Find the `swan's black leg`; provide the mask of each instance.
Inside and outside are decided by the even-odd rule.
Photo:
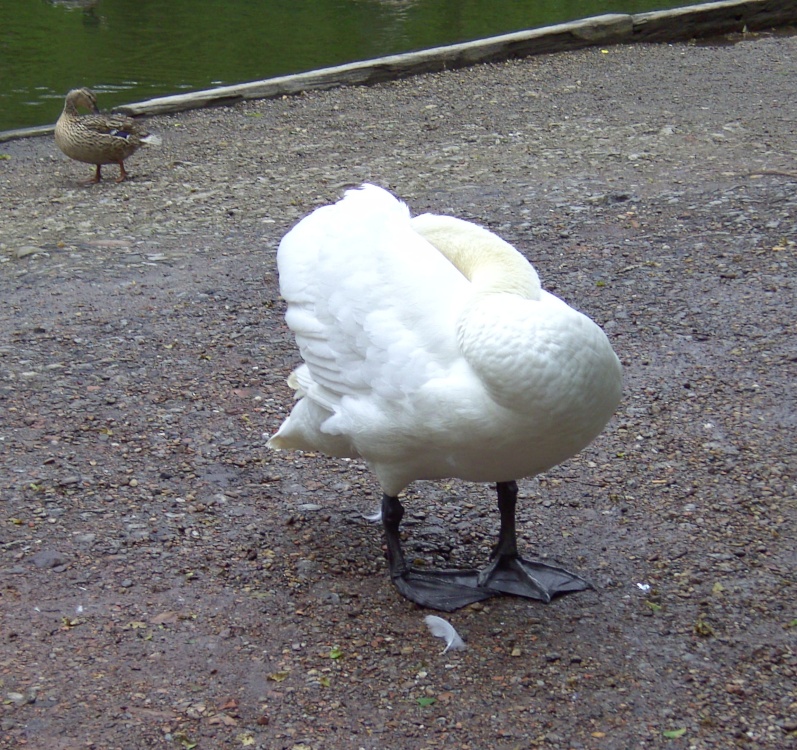
[[[518,488],[516,482],[497,482],[498,503],[501,521],[499,538],[492,554],[493,561],[479,574],[478,585],[493,590],[548,602],[555,596],[567,593],[593,588],[587,581],[563,568],[525,559],[519,556],[517,547],[515,515]]]
[[[408,570],[401,545],[399,527],[404,514],[404,509],[397,497],[393,497],[383,494],[381,512],[387,547],[387,556],[391,578],[404,575]]]
[[[500,528],[498,541],[491,555],[492,559],[501,556],[517,556],[518,552],[516,537],[516,506],[518,487],[515,481],[497,483],[496,487],[500,517]]]
[[[489,598],[497,593],[487,588],[478,587],[479,572],[475,570],[459,570],[425,571],[407,565],[401,546],[399,529],[404,510],[398,498],[384,494],[382,501],[382,518],[387,547],[387,557],[391,579],[397,590],[406,598],[424,607],[451,612],[472,603]]]

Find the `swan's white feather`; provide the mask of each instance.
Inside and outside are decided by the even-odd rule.
[[[425,621],[432,635],[445,640],[447,645],[443,652],[444,654],[449,650],[464,650],[466,645],[453,626],[446,620],[438,616],[432,615],[426,615]]]
[[[457,477],[474,481],[506,481],[536,474],[568,458],[589,443],[605,425],[619,402],[621,378],[619,363],[600,327],[539,287],[537,273],[517,251],[488,231],[462,220],[426,214],[411,220],[407,207],[381,188],[365,186],[347,193],[339,203],[316,210],[286,235],[277,251],[281,290],[289,306],[285,317],[295,336],[304,362],[290,378],[300,400],[269,444],[273,448],[318,450],[334,456],[363,457],[375,471],[385,492],[394,496],[412,480]]]
[[[408,208],[379,189],[350,192],[342,202],[317,210],[298,225],[282,240],[278,257],[281,291],[290,306],[286,317],[312,375],[315,391],[325,391],[327,398],[337,399],[364,394],[392,400],[415,390],[431,376],[441,373],[457,355],[448,336],[427,322],[445,316],[453,322],[457,312],[449,310],[449,303],[468,282],[410,227]]]

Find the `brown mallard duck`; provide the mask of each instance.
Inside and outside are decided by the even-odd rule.
[[[142,124],[127,116],[99,113],[95,95],[88,87],[71,90],[66,97],[64,109],[55,126],[55,142],[63,153],[75,160],[96,165],[96,174],[90,182],[101,182],[101,165],[115,163],[119,165],[120,175],[116,182],[125,181],[127,174],[123,161],[143,145],[160,145],[161,139],[157,136],[149,133]],[[77,110],[81,106],[90,110],[91,114],[81,115]]]

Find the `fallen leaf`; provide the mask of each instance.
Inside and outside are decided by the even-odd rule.
[[[196,747],[198,743],[189,739],[183,732],[177,732],[174,736],[185,750],[192,750]]]
[[[694,631],[698,636],[707,638],[715,635],[713,628],[700,617],[694,624]]]
[[[681,728],[677,729],[671,730],[666,730],[662,732],[663,736],[668,739],[676,739],[682,737],[686,732],[686,728]]]

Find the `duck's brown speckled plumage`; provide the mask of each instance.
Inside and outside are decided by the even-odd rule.
[[[120,175],[117,181],[121,183],[127,176],[123,161],[144,144],[159,145],[160,139],[147,131],[140,122],[126,116],[100,113],[97,107],[96,97],[92,91],[86,88],[71,90],[66,97],[64,109],[55,126],[55,140],[57,145],[66,155],[75,160],[96,165],[96,172],[92,182],[99,182],[101,178],[101,165],[115,163],[120,166]],[[82,106],[90,110],[91,114],[81,115],[77,109]]]

